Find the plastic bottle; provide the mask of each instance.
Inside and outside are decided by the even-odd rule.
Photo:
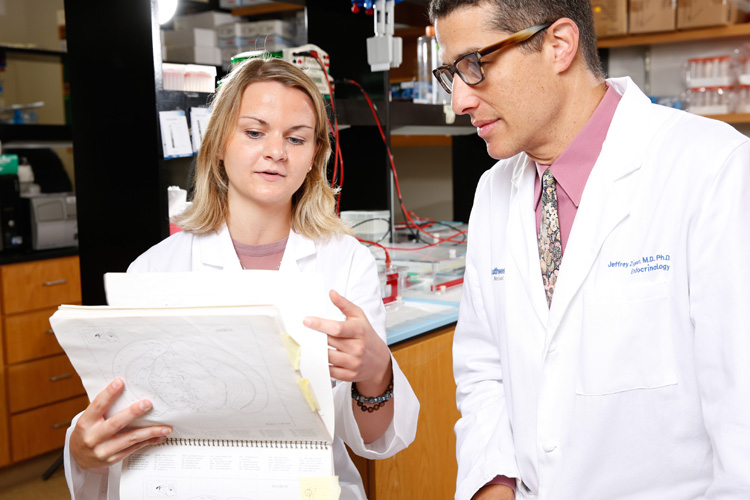
[[[438,81],[434,77],[432,72],[440,63],[440,59],[438,54],[439,48],[435,35],[434,25],[425,27],[425,35],[418,38],[417,44],[418,75],[414,102],[430,104],[441,104],[450,103],[450,95],[444,91]]]
[[[431,73],[432,95],[432,104],[451,104],[451,96],[445,91],[436,78]],[[434,27],[431,26],[433,35],[431,39],[431,45],[433,69],[437,68],[440,64],[439,51],[439,46],[436,38],[434,35]]]
[[[427,104],[432,103],[432,81],[434,78],[431,72],[434,66],[432,58],[433,58],[432,41],[434,38],[434,27],[428,25],[425,30],[425,36],[420,36],[417,40],[417,61],[418,69],[417,80],[414,92],[414,102]]]

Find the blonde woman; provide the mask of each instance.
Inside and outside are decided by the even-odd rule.
[[[362,482],[344,447],[344,441],[359,456],[371,459],[386,458],[407,447],[415,437],[419,403],[385,343],[385,317],[375,263],[368,250],[351,237],[334,212],[334,192],[327,182],[325,173],[331,150],[327,128],[325,102],[312,81],[300,70],[283,60],[255,60],[245,61],[223,80],[212,104],[213,111],[197,161],[193,204],[176,222],[184,230],[154,246],[132,263],[128,272],[202,272],[249,269],[277,269],[287,272],[317,272],[325,275],[332,303],[347,317],[343,322],[309,317],[304,324],[328,335],[330,372],[335,382],[336,429],[334,444],[335,470],[340,479],[343,499],[365,499]],[[106,419],[104,414],[128,381],[116,379],[75,420],[67,434],[65,456],[66,476],[73,499],[118,498],[116,483],[121,460],[146,445],[162,442],[172,429],[167,426],[128,428],[132,421],[151,410],[151,401],[143,400]],[[378,396],[392,392],[392,399],[380,405],[359,404],[351,395]]]

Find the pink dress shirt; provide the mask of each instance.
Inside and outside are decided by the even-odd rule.
[[[542,209],[541,204],[541,177],[549,167],[557,183],[558,213],[562,248],[564,253],[566,246],[587,180],[599,156],[611,122],[621,97],[613,87],[608,85],[608,90],[592,116],[576,137],[558,158],[549,166],[536,163],[538,175],[534,185],[537,234],[540,226]]]

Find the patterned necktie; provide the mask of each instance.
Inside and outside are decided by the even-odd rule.
[[[542,278],[549,308],[552,299],[562,257],[562,248],[560,234],[556,188],[556,181],[548,168],[542,176],[542,210],[538,241]]]

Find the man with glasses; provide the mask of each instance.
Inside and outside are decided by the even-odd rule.
[[[479,181],[471,217],[464,289],[454,341],[454,369],[461,420],[456,424],[458,471],[456,499],[535,499],[750,499],[750,329],[743,313],[750,303],[750,266],[746,265],[750,233],[745,227],[750,207],[750,141],[726,124],[652,104],[628,77],[605,80],[598,56],[589,0],[431,0],[430,10],[444,64],[433,73],[451,97],[456,114],[469,114],[491,157],[501,160]]]

